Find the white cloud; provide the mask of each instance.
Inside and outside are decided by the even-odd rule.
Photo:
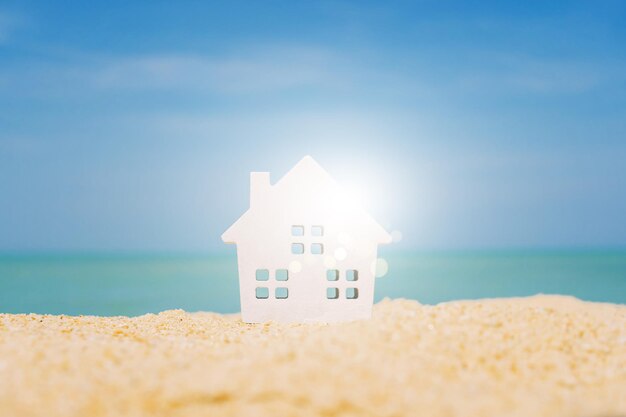
[[[618,62],[597,65],[591,62],[541,58],[528,55],[483,50],[463,51],[459,57],[466,65],[455,66],[448,63],[449,51],[428,63],[417,58],[415,62],[406,66],[392,66],[383,61],[384,55],[303,44],[260,45],[246,46],[239,45],[224,53],[183,54],[169,53],[126,55],[79,54],[22,66],[18,63],[0,70],[0,89],[7,93],[14,93],[24,97],[79,97],[87,95],[95,97],[107,92],[136,94],[144,92],[159,92],[208,95],[273,94],[307,88],[316,93],[331,93],[340,98],[363,96],[370,103],[387,100],[400,101],[407,98],[431,105],[460,95],[487,94],[503,95],[512,94],[568,94],[585,92],[624,76],[619,75],[622,65]]]
[[[0,136],[0,155],[4,154],[7,155],[16,156],[31,155],[40,151],[42,146],[41,142],[31,137],[19,136]]]
[[[0,89],[23,96],[50,97],[60,97],[92,95],[110,92],[148,92],[153,91],[226,95],[235,95],[249,93],[277,93],[294,88],[321,87],[331,87],[335,90],[351,85],[353,73],[341,55],[330,50],[307,45],[258,46],[254,48],[239,48],[227,54],[175,54],[165,53],[149,55],[115,56],[105,56],[97,54],[82,54],[60,60],[43,62],[38,65],[21,66],[17,64],[0,69]]]
[[[590,63],[564,60],[542,59],[521,55],[502,54],[485,57],[486,62],[490,63],[488,67],[471,72],[467,71],[460,75],[458,79],[459,85],[465,89],[489,93],[493,92],[543,94],[557,94],[580,93],[591,90],[603,82],[610,75],[600,71]]]
[[[317,47],[271,47],[245,51],[224,56],[186,55],[166,54],[129,57],[119,57],[103,61],[98,68],[89,69],[88,77],[93,86],[102,89],[193,90],[221,93],[239,93],[273,91],[331,82],[334,75],[330,68],[336,59],[330,52],[318,48]]]
[[[1,12],[0,13],[0,44],[5,43],[8,37],[9,27],[8,27],[6,15]]]
[[[22,20],[19,16],[0,10],[0,45],[4,44],[8,41],[11,34],[17,27],[21,24]]]

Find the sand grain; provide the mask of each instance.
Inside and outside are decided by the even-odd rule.
[[[588,303],[567,297],[541,296],[530,298],[448,303],[430,307],[406,300],[384,301],[376,305],[373,320],[336,325],[247,325],[234,316],[174,311],[136,317],[84,317],[28,315],[0,315],[0,416],[117,416],[536,416],[626,416],[626,306]]]

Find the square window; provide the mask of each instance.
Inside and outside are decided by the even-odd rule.
[[[346,298],[349,299],[357,299],[358,297],[358,289],[356,288],[347,288],[346,291]]]
[[[327,273],[327,280],[330,281],[338,281],[339,279],[339,271],[337,270],[328,270]]]
[[[323,254],[323,245],[320,243],[315,243],[311,244],[311,253],[319,255],[319,254]]]
[[[269,279],[269,270],[265,269],[257,269],[256,272],[256,280],[259,281],[268,281]]]
[[[284,287],[277,287],[275,290],[275,295],[276,299],[284,299],[288,298],[288,288]]]
[[[312,226],[311,231],[312,236],[323,236],[324,234],[324,230],[323,226],[315,225],[316,226]]]
[[[356,270],[347,270],[346,273],[346,277],[347,281],[357,281],[358,279],[358,271]]]
[[[298,225],[293,225],[291,228],[291,232],[292,236],[303,236],[304,234],[304,226]]]
[[[276,269],[276,274],[275,276],[277,281],[287,281],[288,279],[288,270],[286,269],[278,269],[277,271]]]
[[[292,255],[293,254],[303,254],[304,252],[304,245],[301,243],[292,243],[291,248]]]
[[[259,299],[265,299],[269,298],[269,289],[266,287],[257,287],[256,290],[256,298]]]
[[[339,297],[339,289],[337,288],[327,288],[327,299],[338,299]]]

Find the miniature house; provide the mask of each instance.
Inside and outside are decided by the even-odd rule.
[[[242,320],[251,323],[270,321],[285,322],[335,322],[370,318],[372,310],[378,245],[391,242],[391,236],[360,207],[348,198],[343,190],[313,158],[306,156],[279,181],[271,185],[269,172],[251,172],[250,207],[222,236],[224,242],[237,244],[237,250]]]

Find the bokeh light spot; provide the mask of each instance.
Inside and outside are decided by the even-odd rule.
[[[381,258],[378,258],[372,263],[371,268],[371,272],[376,276],[374,277],[379,278],[384,276],[388,273],[388,269],[389,269],[388,263],[385,259]]]
[[[392,242],[399,242],[402,240],[403,236],[401,232],[397,230],[395,230],[391,232]]]

